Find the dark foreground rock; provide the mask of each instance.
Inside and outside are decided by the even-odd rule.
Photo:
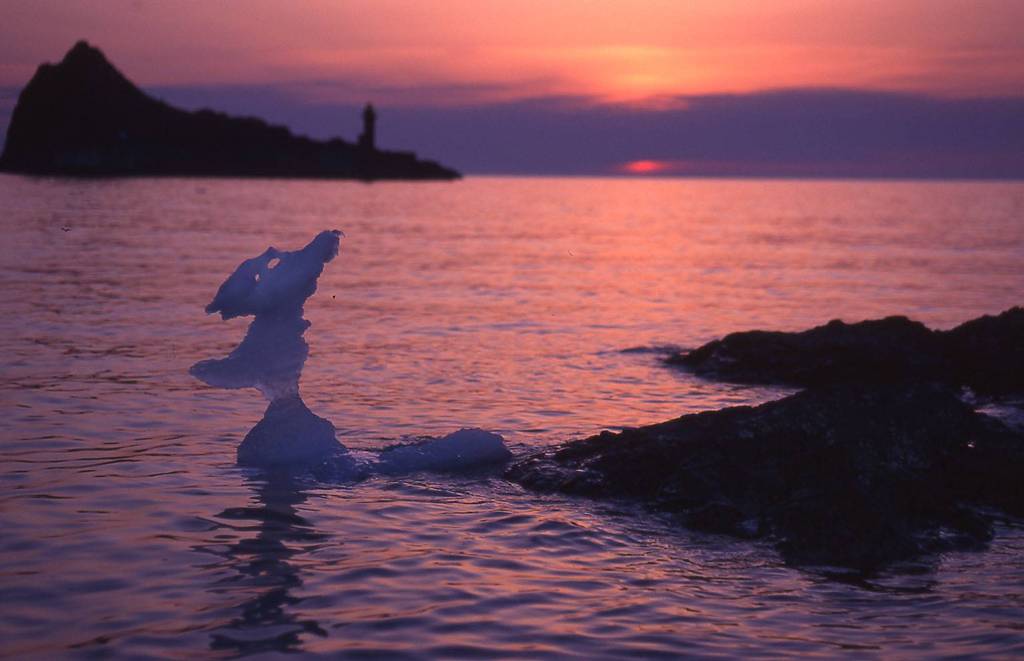
[[[949,331],[935,331],[905,317],[893,317],[850,324],[838,320],[798,333],[751,331],[734,333],[687,352],[677,352],[667,359],[670,364],[682,366],[702,376],[746,383],[815,386],[843,382],[888,383],[911,381],[939,382],[954,386],[966,386],[983,395],[1011,395],[1024,393],[1024,309],[1015,307],[997,316],[986,316],[965,323]]]
[[[135,175],[313,177],[369,180],[384,179],[457,179],[460,173],[434,162],[418,159],[413,152],[377,150],[372,143],[359,145],[337,138],[323,142],[292,134],[288,129],[250,117],[233,117],[209,110],[186,112],[147,95],[110,64],[102,53],[85,42],[78,42],[58,64],[42,64],[21,93],[13,111],[0,164],[0,170],[28,174],[63,175]]]
[[[992,418],[973,411],[948,388],[926,385],[873,386],[849,384],[810,390],[756,407],[739,407],[685,416],[668,422],[614,434],[609,432],[519,461],[509,468],[506,477],[530,488],[590,496],[632,498],[680,516],[690,527],[744,537],[761,537],[773,540],[788,561],[801,564],[828,564],[870,569],[926,552],[983,545],[990,537],[990,521],[977,507],[995,507],[1017,515],[1024,514],[1024,440]]]

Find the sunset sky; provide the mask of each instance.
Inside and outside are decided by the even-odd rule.
[[[733,1],[492,0],[305,2],[236,1],[202,2],[3,0],[0,30],[0,123],[4,128],[18,92],[42,61],[56,61],[80,37],[98,46],[134,82],[172,103],[259,115],[314,136],[353,135],[359,130],[352,109],[369,99],[381,107],[381,139],[385,146],[409,147],[473,171],[604,172],[647,173],[724,170],[760,170],[741,149],[714,153],[692,147],[692,136],[711,129],[696,113],[728,114],[748,127],[751,118],[764,118],[766,132],[785,128],[795,113],[815,116],[836,111],[835,90],[844,90],[840,108],[861,108],[833,123],[838,131],[858,131],[865,113],[870,116],[862,129],[876,135],[891,112],[916,125],[915,111],[954,131],[987,134],[960,146],[965,158],[1024,168],[1024,161],[988,134],[1009,131],[1010,146],[1020,147],[1024,123],[1014,121],[1024,90],[1024,2],[1017,0],[811,0]],[[911,149],[940,175],[937,159],[958,159],[929,135]],[[621,147],[566,160],[566,153],[612,131]],[[786,155],[790,175],[814,168],[820,157],[804,153]],[[878,160],[878,155],[833,152],[849,168],[856,158]],[[586,127],[590,136],[564,142],[565,131],[579,133]],[[792,135],[772,135],[767,140],[789,144]],[[511,134],[507,143],[493,139],[499,129]],[[636,141],[620,139],[636,130]]]

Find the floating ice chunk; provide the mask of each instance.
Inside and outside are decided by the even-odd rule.
[[[306,470],[337,480],[359,479],[375,472],[394,475],[420,471],[451,472],[502,463],[512,458],[501,436],[478,429],[463,429],[444,437],[391,448],[374,456],[356,457],[337,440],[333,423],[310,412],[299,395],[299,379],[310,349],[302,336],[311,324],[302,317],[304,303],[315,292],[325,264],[338,254],[340,231],[323,231],[302,249],[291,252],[270,248],[255,258],[244,260],[220,287],[212,302],[206,308],[207,313],[220,313],[223,319],[254,315],[243,341],[225,358],[199,361],[190,369],[192,374],[211,386],[231,389],[256,387],[270,402],[264,415],[237,448],[238,464],[273,469]]]
[[[302,318],[304,302],[316,291],[317,281],[325,265],[337,255],[341,233],[336,230],[320,232],[306,247],[293,252],[281,251],[271,247],[258,257],[243,261],[221,286],[213,300],[206,308],[207,313],[219,312],[224,319],[247,315],[256,316],[240,345],[226,358],[200,361],[190,369],[193,375],[211,386],[222,388],[258,388],[268,400],[296,395],[302,368],[308,356],[308,346],[302,336],[310,324]]]
[[[454,472],[507,462],[512,456],[500,435],[475,428],[460,430],[443,437],[393,447],[381,452],[379,461],[375,470],[381,473],[393,475],[419,471]]]
[[[310,325],[302,316],[304,303],[315,292],[325,264],[337,256],[341,232],[334,230],[321,232],[304,248],[291,252],[269,248],[257,257],[243,261],[221,286],[213,300],[206,308],[207,313],[219,312],[224,320],[253,314],[254,319],[241,343],[226,358],[198,361],[190,370],[193,375],[211,386],[222,388],[257,387],[270,402],[263,418],[247,435],[238,449],[238,462],[243,465],[272,467],[321,464],[329,459],[337,463],[346,450],[336,439],[334,425],[310,412],[299,396],[299,379],[309,351],[303,335]]]
[[[258,257],[243,261],[221,286],[213,300],[206,308],[207,313],[219,312],[224,320],[239,316],[265,314],[277,311],[301,313],[302,305],[316,290],[316,283],[326,263],[330,262],[338,253],[341,232],[337,230],[322,231],[303,249],[291,252],[281,251],[271,247]]]
[[[204,360],[195,364],[191,370],[192,375],[213,387],[231,389],[254,387],[260,390],[268,400],[297,394],[299,380],[303,366],[308,356],[308,346],[302,335],[311,324],[297,315],[273,316],[258,315],[251,324],[243,340],[226,358]]]
[[[237,449],[238,464],[253,466],[275,465],[280,466],[317,463],[345,450],[336,439],[334,425],[329,421],[312,413],[297,394],[278,398],[270,403],[263,417],[248,433]]]

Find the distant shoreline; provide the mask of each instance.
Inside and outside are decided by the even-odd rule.
[[[328,175],[322,176],[256,175],[226,174],[193,175],[183,174],[86,174],[28,173],[0,170],[0,176],[22,177],[42,179],[63,178],[72,180],[159,179],[234,179],[356,182],[367,184],[435,182],[440,181],[454,182],[464,179],[594,179],[624,181],[674,181],[691,180],[714,181],[744,181],[824,183],[833,182],[894,183],[950,183],[993,184],[1024,183],[1024,177],[979,177],[975,178],[915,177],[840,177],[832,176],[728,175],[667,174],[651,175],[634,175],[610,173],[579,174],[575,173],[518,173],[464,172],[459,178],[437,180],[431,179],[374,179],[340,178]]]
[[[135,176],[319,178],[365,180],[453,180],[462,174],[431,160],[420,160],[413,151],[380,150],[376,145],[376,111],[368,104],[363,112],[364,128],[356,144],[337,137],[323,141],[293,134],[288,128],[250,116],[234,116],[207,109],[188,112],[146,94],[114,67],[100,50],[81,40],[56,64],[42,64],[19,95],[8,126],[0,160],[0,171],[32,175],[106,177]]]

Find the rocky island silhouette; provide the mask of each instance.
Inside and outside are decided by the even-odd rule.
[[[42,175],[126,176],[135,175],[301,177],[371,180],[390,179],[419,180],[453,180],[461,176],[457,171],[429,160],[420,160],[414,152],[378,150],[375,137],[376,113],[369,104],[363,112],[364,130],[356,144],[338,138],[322,141],[292,134],[289,130],[254,117],[233,117],[213,110],[185,111],[147,95],[111,64],[99,49],[79,40],[58,64],[42,64],[22,91],[13,112],[0,165],[0,171]]]

